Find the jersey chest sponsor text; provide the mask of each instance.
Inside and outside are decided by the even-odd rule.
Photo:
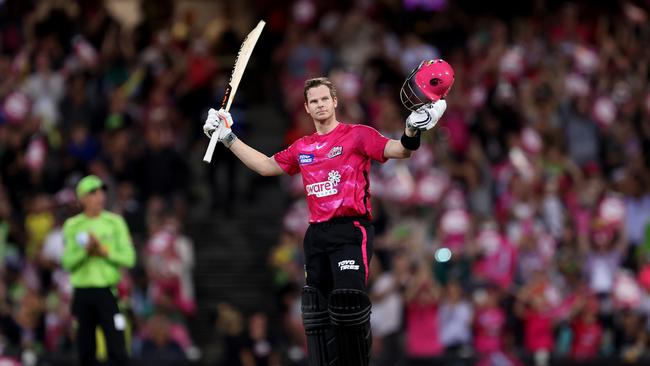
[[[338,193],[336,187],[339,183],[341,178],[339,171],[333,170],[328,173],[328,180],[311,184],[304,186],[308,196],[314,195],[317,197],[324,197],[334,195]]]
[[[333,183],[328,181],[320,182],[311,184],[306,186],[307,196],[315,195],[317,197],[321,197],[330,196],[338,193],[338,192]]]

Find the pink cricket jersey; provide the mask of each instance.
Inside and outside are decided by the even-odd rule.
[[[291,176],[301,172],[310,214],[309,223],[323,222],[336,217],[359,216],[371,217],[370,187],[369,174],[371,159],[382,163],[387,160],[384,156],[384,149],[389,139],[385,137],[369,126],[341,123],[326,135],[314,133],[300,138],[286,149],[274,155],[274,159],[285,172]]]

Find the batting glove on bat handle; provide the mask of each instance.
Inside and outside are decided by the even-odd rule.
[[[234,122],[230,113],[223,109],[219,109],[221,110],[217,111],[219,119],[221,120],[222,124],[224,124],[226,128],[231,129],[234,124]]]
[[[231,131],[231,127],[235,124],[230,113],[222,109],[218,110],[211,108],[208,113],[203,129],[204,132],[209,139],[215,131],[219,131],[219,141],[224,136]],[[220,128],[227,130],[228,131],[224,131],[220,130]]]
[[[216,110],[212,108],[208,111],[208,115],[205,122],[203,126],[203,130],[207,137],[211,138],[212,134],[218,129],[220,124],[219,121],[219,116],[217,110]]]
[[[438,122],[446,110],[447,105],[445,100],[442,99],[436,102],[424,105],[413,112],[407,117],[406,125],[407,129],[424,131],[432,129]]]

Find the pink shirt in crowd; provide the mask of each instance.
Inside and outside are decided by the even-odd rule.
[[[322,136],[316,133],[302,137],[286,149],[274,155],[274,159],[285,172],[291,176],[301,172],[310,214],[309,223],[315,223],[327,221],[334,217],[361,216],[371,217],[370,188],[369,173],[371,160],[385,162],[384,149],[389,139],[385,137],[369,126],[340,123],[334,130]]]
[[[553,335],[552,318],[549,312],[533,311],[531,310],[526,312],[524,319],[524,342],[526,349],[532,352],[544,350],[550,351],[554,345]]]
[[[502,349],[502,336],[506,318],[503,310],[497,307],[491,308],[484,308],[477,310],[475,321],[475,339],[474,337],[476,351],[480,353],[487,353],[499,351]]]
[[[596,322],[588,323],[579,319],[572,325],[574,337],[571,352],[572,357],[581,359],[586,358],[590,358],[598,356],[603,331],[600,324]]]
[[[484,256],[475,262],[473,268],[475,275],[484,278],[503,289],[508,289],[512,283],[516,272],[517,256],[517,250],[506,238],[502,238],[498,250]]]
[[[406,308],[406,338],[407,356],[419,358],[433,357],[439,355],[443,352],[443,347],[440,341],[438,331],[439,327],[438,320],[438,309],[437,304],[433,303],[429,304],[423,304],[416,301],[411,301]]]

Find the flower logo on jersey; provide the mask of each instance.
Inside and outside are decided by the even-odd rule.
[[[316,197],[324,197],[333,195],[338,193],[338,191],[335,187],[340,183],[341,176],[339,172],[335,170],[328,172],[328,180],[307,185],[305,187],[307,194],[307,196],[316,195]]]
[[[328,158],[332,158],[338,156],[342,154],[342,146],[334,146],[329,152],[327,156]]]
[[[335,185],[336,185],[340,182],[341,176],[339,172],[337,171],[330,171],[328,175],[328,180]]]

